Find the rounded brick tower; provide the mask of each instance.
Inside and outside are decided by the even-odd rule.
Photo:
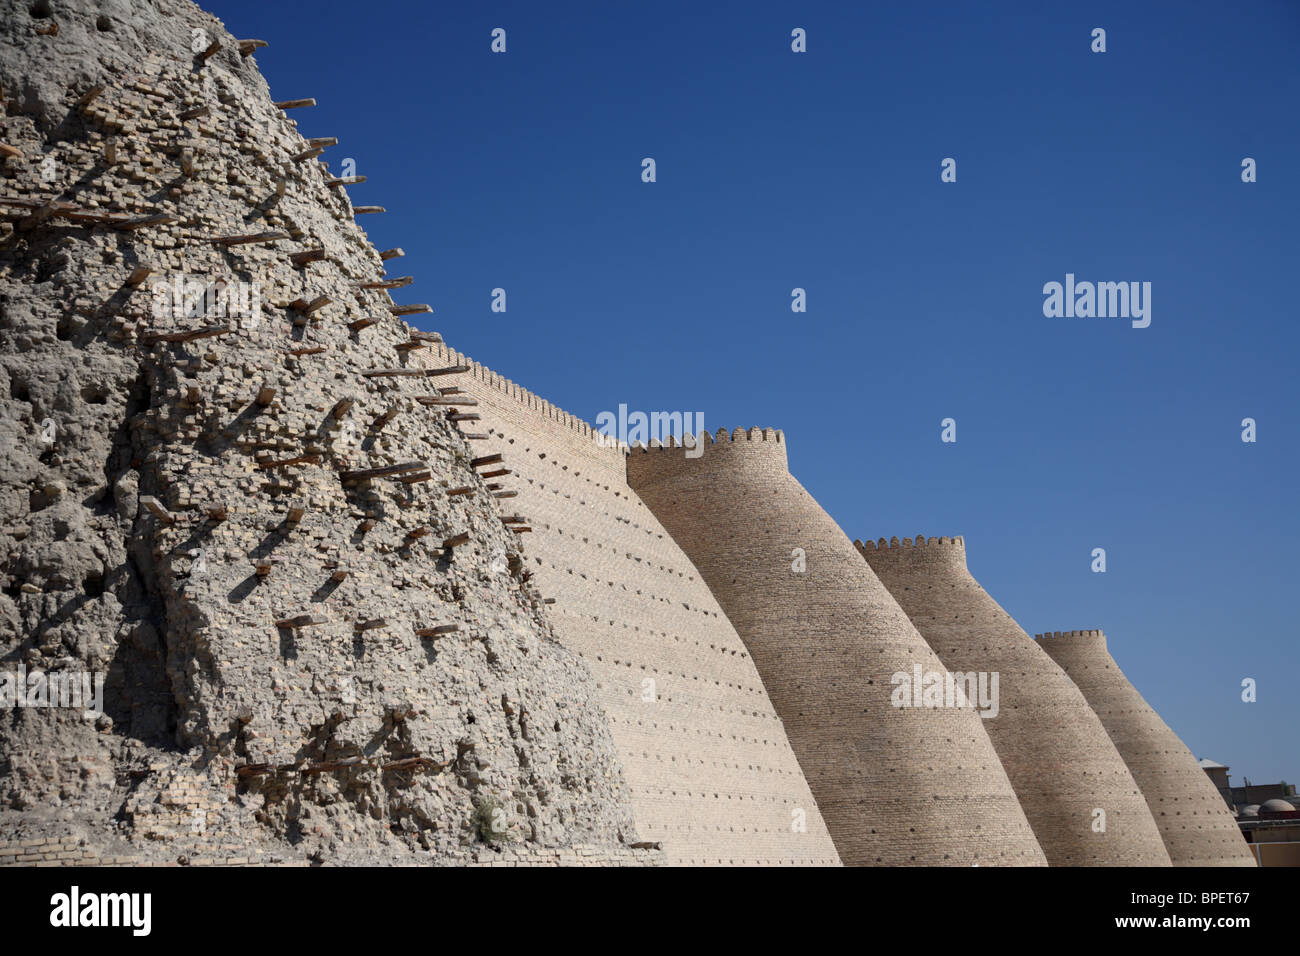
[[[1146,799],[1174,866],[1252,866],[1256,863],[1224,801],[1190,751],[1128,680],[1109,653],[1101,629],[1037,634],[1036,641],[1069,675],[1098,715]]]
[[[783,434],[773,430],[740,430],[694,439],[694,447],[636,448],[628,456],[628,482],[695,564],[746,644],[784,726],[843,862],[861,865],[1044,865],[1045,860],[979,718],[968,709],[892,706],[892,676],[920,668],[942,673],[942,665],[836,524],[788,472]]]
[[[1044,853],[1052,866],[1171,865],[1143,795],[1096,714],[1068,676],[983,589],[968,571],[963,538],[918,537],[856,544],[863,556],[947,668],[956,673],[998,674],[997,708],[984,724]]]

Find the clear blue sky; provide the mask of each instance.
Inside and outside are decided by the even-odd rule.
[[[270,41],[256,56],[276,99],[316,97],[320,106],[292,113],[306,135],[341,139],[326,155],[336,173],[347,156],[370,181],[351,190],[354,201],[390,209],[362,221],[378,247],[405,247],[391,272],[417,277],[399,300],[433,304],[425,329],[590,422],[603,409],[702,411],[706,427],[764,425],[786,430],[792,470],[851,537],[964,534],[972,572],[1029,632],[1104,627],[1118,663],[1195,753],[1231,765],[1234,782],[1297,781],[1297,512],[1297,225],[1300,202],[1300,2],[728,4],[267,3],[263,0],[204,0],[236,35]],[[1042,286],[1070,272],[1082,280],[1152,282],[1152,326],[1139,330],[1120,319],[1044,318]],[[507,289],[508,313],[489,311],[492,288]],[[940,443],[942,418],[957,419],[957,444]],[[1240,702],[1242,678],[1258,680],[1258,703]],[[808,53],[790,52],[792,28],[807,29]],[[808,313],[790,312],[792,288],[807,289]],[[1107,549],[1107,574],[1090,572],[1092,548]],[[1242,418],[1258,420],[1258,443],[1240,441]],[[957,159],[957,183],[940,183],[942,158]],[[1241,183],[1242,158],[1258,161],[1258,183]],[[506,54],[489,52],[492,28],[507,30]],[[1107,29],[1107,53],[1090,52],[1092,28]],[[641,182],[642,158],[656,159],[658,182]]]

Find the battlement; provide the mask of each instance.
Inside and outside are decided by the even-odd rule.
[[[1093,643],[1105,649],[1107,645],[1103,629],[1086,629],[1082,630],[1047,632],[1033,635],[1036,642],[1042,643],[1047,641],[1058,642],[1073,641],[1080,644]]]
[[[909,549],[939,546],[947,546],[960,548],[964,551],[964,540],[962,536],[948,537],[928,537],[918,534],[915,539],[906,537],[901,540],[896,537],[888,539],[882,537],[875,541],[869,540],[865,543],[856,539],[854,543],[860,551],[886,551],[894,549]]]
[[[855,547],[877,573],[919,573],[967,570],[963,537],[935,536],[928,537],[918,534],[913,538],[880,538],[876,541],[854,541]]]
[[[587,421],[559,407],[461,352],[450,348],[444,343],[437,343],[431,349],[433,362],[428,364],[459,366],[467,366],[469,370],[464,374],[494,389],[543,417],[558,423],[589,439],[598,447],[626,453],[627,447],[608,444],[607,437]]]
[[[651,442],[648,446],[638,443],[629,450],[627,457],[628,482],[634,489],[670,478],[693,473],[713,473],[721,470],[742,469],[751,472],[779,475],[788,475],[788,462],[784,434],[780,429],[751,427],[733,429],[719,428],[716,433],[702,432],[696,436],[686,436],[680,444],[671,437],[665,442]]]
[[[693,449],[702,445],[706,447],[713,445],[746,441],[784,443],[784,435],[783,430],[753,426],[749,428],[737,428],[730,430],[720,427],[716,433],[702,432],[697,435],[684,435],[680,444],[671,435],[664,443],[654,439],[648,445],[638,442],[629,447],[629,453],[636,452],[646,453],[671,450],[675,448]]]

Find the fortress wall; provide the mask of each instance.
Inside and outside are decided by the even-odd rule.
[[[1038,634],[1034,640],[1062,667],[1094,709],[1144,795],[1174,866],[1250,866],[1256,864],[1237,824],[1221,796],[1188,748],[1129,682],[1108,651],[1105,637],[1101,629]]]
[[[1170,862],[1152,816],[1132,776],[1088,702],[1062,670],[981,587],[968,571],[963,538],[918,537],[854,544],[947,668],[957,672],[996,672],[999,676],[999,710],[983,722],[1042,849],[1053,866],[1124,865],[1168,866]],[[1104,830],[1097,833],[1095,811],[1104,810]]]
[[[473,862],[482,853],[558,859],[578,847],[599,860],[655,862],[663,857],[637,841],[622,770],[587,667],[554,639],[535,592],[492,560],[515,541],[470,463],[471,445],[449,423],[414,400],[427,381],[404,375],[412,334],[377,281],[386,267],[354,219],[354,207],[284,111],[275,107],[253,57],[216,19],[181,0],[109,8],[84,0],[57,2],[58,32],[38,35],[30,4],[0,0],[0,87],[7,97],[5,140],[22,154],[0,161],[0,653],[6,668],[106,675],[104,714],[86,719],[81,708],[16,709],[0,723],[0,843],[69,854],[67,839],[102,859],[245,858],[347,862]],[[206,286],[219,280],[256,284],[261,296],[245,315],[156,311],[155,282],[181,274]],[[409,463],[403,477],[348,478],[351,471]],[[491,846],[479,812],[494,803],[503,815]],[[205,57],[191,50],[193,29],[214,43]],[[472,485],[477,495],[448,498],[449,485]]]
[[[436,379],[462,388],[479,403],[464,409],[482,418],[461,423],[466,431],[488,436],[473,442],[476,455],[503,454],[503,464],[512,474],[491,479],[518,496],[501,500],[502,512],[525,516],[532,532],[520,535],[524,565],[542,594],[555,602],[547,608],[557,636],[596,676],[598,693],[626,772],[640,838],[662,843],[669,861],[685,864],[838,863],[835,848],[749,652],[688,558],[628,485],[623,449],[603,446],[590,426],[452,349],[439,345],[425,351],[418,360],[432,368],[466,365],[469,371]],[[796,811],[806,820],[806,832],[792,832]]]
[[[837,525],[788,472],[784,437],[779,431],[739,430],[701,437],[702,456],[688,459],[681,448],[632,449],[627,460],[629,482],[695,564],[749,648],[844,861],[849,864],[1042,865],[1046,862],[978,716],[966,709],[898,708],[891,705],[891,676],[919,664],[926,670],[943,671],[943,666]],[[795,548],[805,551],[806,571],[794,571]]]

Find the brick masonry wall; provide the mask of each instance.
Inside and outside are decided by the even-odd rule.
[[[629,482],[694,563],[749,648],[845,864],[1042,865],[1046,862],[978,716],[969,710],[892,707],[891,675],[917,665],[940,672],[943,666],[841,530],[788,472],[783,434],[776,430],[738,430],[705,437],[701,457],[686,458],[681,448],[633,449],[627,460]],[[806,572],[794,571],[795,547],[806,553]]]
[[[517,496],[501,500],[533,530],[521,535],[525,568],[546,599],[557,637],[591,669],[627,778],[641,838],[661,843],[669,860],[680,864],[835,864],[839,858],[752,658],[698,572],[657,519],[628,486],[623,450],[602,446],[590,426],[454,350],[438,346],[418,358],[431,367],[469,366],[468,372],[446,378],[479,404],[464,409],[482,417],[463,426],[488,437],[475,441],[476,455],[504,455],[504,463],[485,466],[484,471],[506,467],[512,473],[491,480]]]
[[[1144,795],[1174,866],[1253,866],[1254,860],[1235,820],[1220,795],[1187,747],[1129,682],[1108,651],[1105,635],[1099,629],[1038,634],[1035,640],[1069,675],[1097,714]]]
[[[997,672],[999,676],[999,708],[996,716],[983,722],[1049,864],[1056,866],[1100,865],[1169,866],[1169,858],[1142,794],[1099,719],[1075,685],[968,572],[963,538],[921,537],[854,544],[946,667],[953,672]]]

